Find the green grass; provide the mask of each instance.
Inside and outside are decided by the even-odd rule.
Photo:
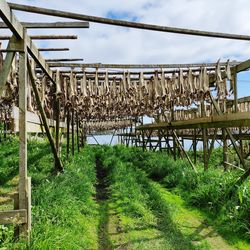
[[[109,214],[112,218],[111,221],[115,221],[114,214],[118,217],[117,222],[115,227],[119,227],[119,232],[113,233],[109,239],[112,246],[126,247],[129,249],[152,249],[153,246],[156,249],[210,249],[205,239],[196,239],[196,244],[192,243],[193,237],[189,234],[184,234],[176,224],[174,220],[175,209],[169,205],[169,201],[165,199],[165,191],[155,184],[151,182],[141,170],[137,169],[131,164],[123,161],[119,159],[119,154],[115,156],[113,148],[105,148],[101,155],[103,163],[109,173],[109,177],[111,197],[109,201]],[[110,222],[110,228],[111,232],[115,223]]]
[[[155,152],[144,152],[136,148],[127,148],[119,146],[112,147],[102,146],[93,148],[87,147],[71,158],[69,162],[65,162],[65,146],[62,151],[65,167],[65,173],[55,176],[51,174],[54,166],[53,157],[47,142],[31,140],[28,144],[28,168],[29,174],[32,178],[32,232],[30,244],[30,249],[97,249],[102,246],[108,248],[153,249],[216,249],[216,245],[221,249],[230,249],[230,247],[217,233],[221,233],[233,246],[239,249],[249,249],[250,231],[250,180],[246,181],[233,195],[229,196],[227,192],[240,174],[237,170],[224,173],[217,158],[219,151],[213,156],[214,166],[210,165],[209,171],[204,172],[202,166],[197,165],[198,173],[196,175],[186,161],[182,160],[175,161],[165,153]],[[15,191],[18,180],[18,140],[14,138],[9,142],[0,143],[0,209],[13,209],[8,194]],[[97,181],[95,166],[97,158],[107,172],[105,179],[109,196],[107,200],[99,201],[95,199],[96,195],[95,185]],[[20,242],[12,243],[13,226],[0,226],[0,249],[26,249],[25,243]]]
[[[155,152],[143,152],[139,149],[135,148],[115,147],[114,152],[119,156],[122,161],[132,163],[135,168],[139,168],[146,172],[149,177],[160,182],[164,186],[173,193],[178,194],[186,201],[186,203],[203,211],[210,220],[215,225],[217,230],[221,233],[234,245],[240,244],[249,246],[250,234],[250,187],[249,189],[250,180],[246,181],[232,196],[228,196],[228,191],[241,173],[235,170],[224,173],[221,166],[217,167],[210,167],[209,171],[204,172],[202,166],[197,165],[198,171],[196,175],[187,162],[183,160],[179,160],[175,161],[165,153]],[[219,153],[215,151],[216,155]]]
[[[50,148],[47,142],[31,140],[28,145],[28,168],[29,174],[32,178],[32,231],[30,243],[30,249],[97,249],[97,227],[99,215],[97,205],[93,198],[95,191],[95,160],[93,152],[88,147],[73,157],[69,163],[65,163],[65,173],[57,176],[51,175],[53,167],[53,156],[50,152]],[[8,156],[8,160],[4,159],[1,166],[1,170],[5,178],[1,186],[1,190],[7,193],[12,192],[16,186],[11,184],[16,178],[18,167],[18,141],[14,139],[11,143],[7,142],[0,145],[0,151],[2,155]],[[21,242],[13,243],[13,226],[0,226],[0,248],[7,249],[26,249],[26,245]],[[11,209],[11,205],[7,205],[6,209]],[[0,209],[5,208],[0,203]]]

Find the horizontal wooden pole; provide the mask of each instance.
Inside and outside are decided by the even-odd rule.
[[[209,116],[211,117],[206,117],[198,118],[187,120],[174,121],[170,123],[163,122],[159,123],[149,124],[143,125],[136,127],[136,130],[149,130],[170,129],[184,129],[205,128],[219,128],[240,127],[250,127],[250,112],[240,112],[238,113],[228,114]]]
[[[57,40],[66,39],[73,40],[78,39],[78,36],[74,35],[34,35],[36,36],[31,36],[29,37],[33,40]],[[0,36],[0,40],[8,40],[12,37],[10,36]]]
[[[43,52],[44,51],[68,51],[71,49],[67,48],[39,48],[38,50]]]
[[[244,134],[232,133],[234,138],[237,140],[250,140],[250,134]],[[187,134],[177,133],[177,136],[182,138],[186,140],[192,140],[194,139],[194,135],[190,134]],[[138,135],[135,133],[118,133],[117,136],[130,137],[135,137]],[[227,135],[224,137],[223,138],[222,134],[216,134],[216,140],[230,139],[231,138]],[[197,140],[201,141],[203,140],[202,135],[195,135],[196,139]],[[214,134],[208,134],[207,137],[208,139],[212,139],[214,138]],[[152,139],[149,141],[153,142],[157,142],[160,140],[156,139]],[[152,137],[156,137],[158,136],[153,134]],[[168,135],[171,136],[171,134]],[[164,141],[164,139],[161,140]]]
[[[38,48],[38,51],[69,51],[69,48]],[[0,49],[0,52],[4,53],[11,52],[22,52],[22,50],[21,50],[17,48],[18,49]]]
[[[40,29],[47,28],[45,29],[58,28],[89,28],[89,22],[21,22],[22,26],[29,29]],[[0,22],[0,28],[3,29],[7,29],[8,27],[4,22]]]
[[[247,60],[243,62],[236,66],[236,72],[238,72],[238,73],[242,71],[246,70],[250,68],[250,59],[248,60]]]
[[[55,84],[52,74],[52,73],[49,67],[45,61],[37,48],[30,37],[27,34],[27,33],[12,11],[11,11],[10,7],[5,0],[1,0],[0,3],[0,16],[2,20],[6,23],[9,28],[13,33],[16,37],[18,39],[25,39],[26,41],[28,51],[35,61],[41,68],[51,81]]]
[[[225,33],[213,32],[197,30],[189,29],[178,28],[158,25],[127,21],[114,19],[100,17],[81,14],[63,11],[59,11],[54,9],[50,9],[32,6],[19,4],[9,3],[10,8],[16,10],[34,13],[54,16],[73,19],[98,23],[119,26],[147,30],[163,32],[191,35],[207,37],[222,38],[228,39],[245,40],[250,40],[250,36],[246,35],[242,35]]]
[[[4,211],[0,211],[0,224],[22,224],[27,223],[27,210],[23,209],[19,209],[21,210],[14,210]]]
[[[71,58],[63,58],[59,59],[45,59],[46,62],[64,62],[79,61],[83,61],[83,59],[77,58],[73,59],[75,58],[69,59]]]
[[[142,69],[159,68],[157,69],[173,68],[178,70],[180,68],[187,68],[185,69],[196,67],[214,67],[211,69],[215,69],[216,63],[198,63],[178,64],[107,64],[95,63],[91,64],[85,63],[49,63],[50,67],[64,67],[85,68],[93,68],[104,69],[108,68],[125,69]],[[230,62],[230,66],[234,66],[240,64],[240,62]],[[225,67],[227,63],[228,62],[221,62],[220,65],[221,66]]]

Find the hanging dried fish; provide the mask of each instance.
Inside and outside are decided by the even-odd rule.
[[[88,96],[87,90],[87,86],[86,73],[84,69],[83,70],[83,75],[81,79],[81,90],[83,99],[86,99]]]
[[[178,94],[181,96],[184,92],[184,85],[183,87],[184,84],[183,71],[180,67],[179,72],[179,84],[178,88],[179,86]]]
[[[107,69],[105,74],[104,89],[104,94],[107,95],[108,95],[110,91],[109,90],[109,80],[108,75],[108,71]]]
[[[216,67],[216,82],[217,86],[222,82],[221,69],[220,62],[220,58],[217,62]]]
[[[166,87],[165,89],[166,82],[164,70],[162,68],[161,79],[161,83],[160,81],[161,85],[162,93],[162,98],[164,98],[165,100],[166,96]]]
[[[57,97],[60,97],[62,93],[61,87],[60,84],[61,83],[60,79],[61,81],[60,76],[60,72],[57,68],[56,73],[56,82],[55,80],[56,84],[56,93]]]
[[[140,72],[139,83],[138,89],[139,91],[139,100],[141,101],[143,98],[143,91],[144,81],[144,77],[143,72]],[[145,87],[144,88],[145,90]]]
[[[194,91],[194,85],[193,87],[194,78],[192,73],[192,69],[190,68],[189,67],[187,80],[189,89],[192,94]]]

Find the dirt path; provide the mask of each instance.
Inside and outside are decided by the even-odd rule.
[[[109,189],[109,185],[107,177],[108,173],[103,167],[101,162],[97,157],[96,164],[97,183],[96,186],[96,200],[99,205],[99,211],[100,219],[98,227],[98,249],[100,250],[123,249],[127,249],[127,247],[123,246],[123,238],[121,232],[122,230],[120,224],[120,220],[116,212],[110,207],[110,203],[109,198],[110,198]]]
[[[208,250],[206,249],[222,250],[245,249],[243,248],[233,247],[226,242],[207,221],[206,217],[197,210],[187,207],[184,201],[178,196],[168,191],[158,183],[147,178],[141,181],[141,175],[137,175],[139,179],[135,180],[136,185],[141,186],[141,190],[144,195],[149,196],[150,201],[147,210],[155,218],[150,226],[147,222],[142,224],[135,220],[130,220],[119,207],[115,205],[114,197],[111,198],[108,174],[98,158],[96,164],[97,181],[96,190],[96,199],[99,206],[99,210],[100,220],[98,230],[98,240],[99,250],[122,249],[181,249],[191,249]],[[134,170],[128,169],[128,171],[136,171]],[[123,192],[121,189],[119,192]]]

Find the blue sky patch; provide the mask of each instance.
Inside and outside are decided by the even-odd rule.
[[[134,15],[133,14],[132,12],[124,11],[112,11],[112,10],[107,12],[106,17],[112,19],[119,19],[131,21],[138,21],[139,17]]]

